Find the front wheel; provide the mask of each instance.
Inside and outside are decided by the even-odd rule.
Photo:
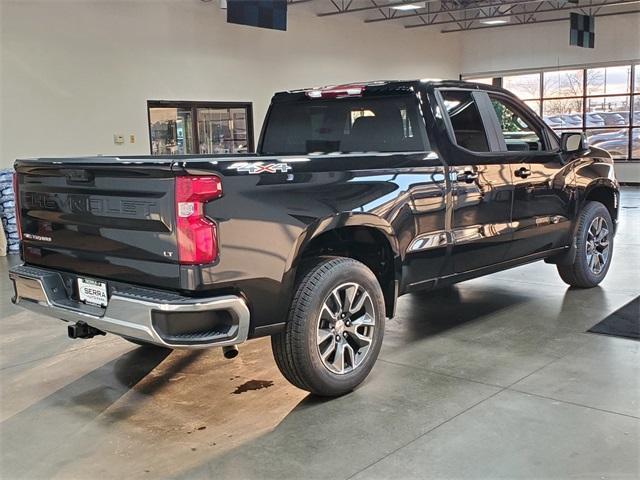
[[[322,257],[305,269],[297,283],[285,330],[272,337],[272,347],[275,360],[281,372],[289,382],[300,388],[320,396],[338,396],[351,391],[365,379],[371,370],[379,354],[384,332],[385,310],[383,294],[377,279],[370,269],[356,260],[340,257]]]
[[[605,278],[611,263],[613,248],[613,223],[608,210],[603,204],[595,201],[586,203],[579,216],[575,238],[576,246],[576,255],[572,264],[557,266],[559,274],[564,282],[574,287],[585,288],[595,287]]]

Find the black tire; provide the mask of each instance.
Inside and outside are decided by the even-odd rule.
[[[338,396],[350,392],[365,379],[372,369],[380,350],[384,333],[385,311],[384,299],[380,285],[372,271],[363,264],[351,258],[337,257],[321,257],[304,268],[296,284],[294,296],[289,311],[287,324],[284,331],[271,337],[274,359],[281,372],[291,384],[320,396]],[[344,351],[355,338],[343,331],[344,338],[339,334],[326,339],[331,343],[327,348],[335,347],[334,362],[339,348],[345,356],[341,363],[344,369],[343,373],[332,372],[321,357],[319,336],[321,322],[327,322],[321,318],[327,310],[322,310],[332,293],[346,285],[357,285],[357,290],[352,299],[353,303],[358,304],[365,291],[368,295],[367,306],[370,310],[367,318],[376,320],[369,334],[371,338],[363,357],[357,365],[359,343],[349,353]],[[349,315],[338,327],[349,326],[356,329],[368,327],[353,327],[358,321],[355,312],[353,325],[349,323]],[[336,312],[338,318],[322,332],[337,328],[341,317]],[[347,357],[351,357],[352,369],[348,370]],[[337,302],[335,312],[343,311]],[[352,304],[345,300],[343,304]]]
[[[571,286],[581,288],[591,288],[596,286],[605,278],[611,263],[613,252],[614,226],[608,209],[601,202],[591,201],[586,203],[579,215],[575,238],[576,254],[572,264],[558,264],[557,269],[563,281]],[[608,233],[607,237],[608,247],[605,263],[599,271],[595,271],[589,263],[589,249],[587,245],[590,234],[589,230],[598,218],[604,219]]]
[[[128,337],[121,337],[125,340],[131,343],[135,344],[139,346],[161,350],[174,350],[169,347],[166,347],[154,344],[139,340],[130,338]]]

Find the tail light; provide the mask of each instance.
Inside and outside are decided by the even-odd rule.
[[[183,264],[202,264],[214,262],[218,255],[218,249],[215,223],[205,217],[204,212],[204,204],[209,201],[218,198],[222,195],[222,187],[220,178],[213,176],[178,176],[175,182],[175,199],[178,254],[179,262]]]
[[[22,240],[21,212],[20,204],[19,199],[19,188],[18,173],[14,171],[13,176],[13,187],[15,206],[15,214],[17,230],[20,240]]]

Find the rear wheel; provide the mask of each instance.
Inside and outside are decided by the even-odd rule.
[[[384,332],[385,309],[383,295],[377,279],[368,267],[354,259],[339,257],[322,257],[305,269],[297,284],[285,331],[272,337],[272,346],[275,360],[280,370],[288,381],[300,388],[321,396],[337,396],[351,391],[364,380],[371,370],[380,351]]]
[[[574,287],[589,288],[596,286],[604,279],[610,266],[613,250],[613,223],[607,208],[599,202],[591,201],[586,204],[579,216],[575,239],[576,245],[576,255],[572,264],[556,266],[560,275],[564,282]]]

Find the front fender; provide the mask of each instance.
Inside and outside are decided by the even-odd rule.
[[[600,178],[596,179],[589,183],[582,189],[580,197],[580,206],[582,206],[588,197],[591,192],[597,188],[604,187],[612,190],[615,196],[616,202],[616,209],[617,209],[619,197],[619,184],[615,178],[608,178]]]
[[[576,167],[576,192],[575,213],[572,226],[571,241],[572,242],[568,251],[558,256],[551,257],[545,260],[548,263],[567,265],[574,263],[577,249],[576,238],[579,215],[587,201],[594,199],[600,199],[594,195],[596,190],[604,188],[613,192],[613,210],[611,214],[615,229],[617,222],[619,199],[619,185],[615,177],[614,166],[611,161],[599,161],[590,159]]]

